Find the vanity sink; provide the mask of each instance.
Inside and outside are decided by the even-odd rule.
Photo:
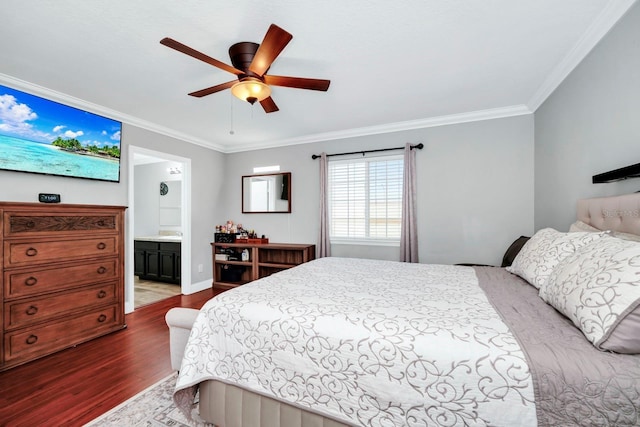
[[[166,241],[173,241],[180,242],[182,237],[183,236],[173,235],[163,235],[161,236],[157,236],[159,240]]]
[[[164,242],[181,242],[181,240],[182,236],[176,235],[156,235],[154,236],[149,236],[137,237],[133,239],[136,240],[141,241]]]

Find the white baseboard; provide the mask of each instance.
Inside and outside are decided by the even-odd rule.
[[[212,284],[212,278],[207,280],[196,283],[193,283],[189,286],[183,287],[183,291],[185,295],[189,295],[198,292],[211,288]]]

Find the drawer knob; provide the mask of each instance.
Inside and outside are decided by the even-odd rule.
[[[32,334],[26,340],[26,344],[27,344],[31,345],[36,343],[38,341],[38,337],[37,336]]]
[[[97,269],[97,273],[99,274],[103,274],[106,273],[107,269],[106,267],[102,266],[101,266]]]
[[[28,221],[26,224],[26,228],[27,228],[31,229],[35,227],[35,222],[33,221]]]
[[[36,277],[30,276],[32,277],[28,277],[25,281],[25,285],[28,286],[32,286],[36,285],[38,281]]]
[[[35,315],[38,311],[38,310],[37,306],[32,305],[26,310],[26,314],[29,315]]]
[[[101,227],[103,227],[105,225],[105,221],[103,220],[99,220],[98,222],[97,220],[97,225]]]
[[[101,242],[97,244],[97,248],[100,250],[102,250],[106,248],[108,246],[103,242]]]
[[[30,257],[36,256],[38,253],[37,249],[32,247],[31,247],[26,250],[26,255]]]
[[[102,290],[100,290],[97,295],[98,298],[101,299],[106,297],[107,293],[106,291]]]
[[[102,323],[106,321],[107,320],[107,316],[105,314],[101,314],[98,318],[98,322]]]

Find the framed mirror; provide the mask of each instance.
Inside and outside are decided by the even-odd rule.
[[[164,181],[160,183],[159,220],[159,226],[181,226],[181,217],[182,185],[182,181]]]
[[[291,172],[269,174],[244,176],[242,178],[242,213],[291,213]]]

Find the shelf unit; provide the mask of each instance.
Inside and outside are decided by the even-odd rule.
[[[315,245],[274,243],[260,244],[238,243],[211,243],[213,260],[213,287],[229,288],[238,286],[315,259]],[[225,260],[216,259],[216,254],[222,254],[229,250],[236,252],[239,256],[245,248],[249,253],[249,261]]]

